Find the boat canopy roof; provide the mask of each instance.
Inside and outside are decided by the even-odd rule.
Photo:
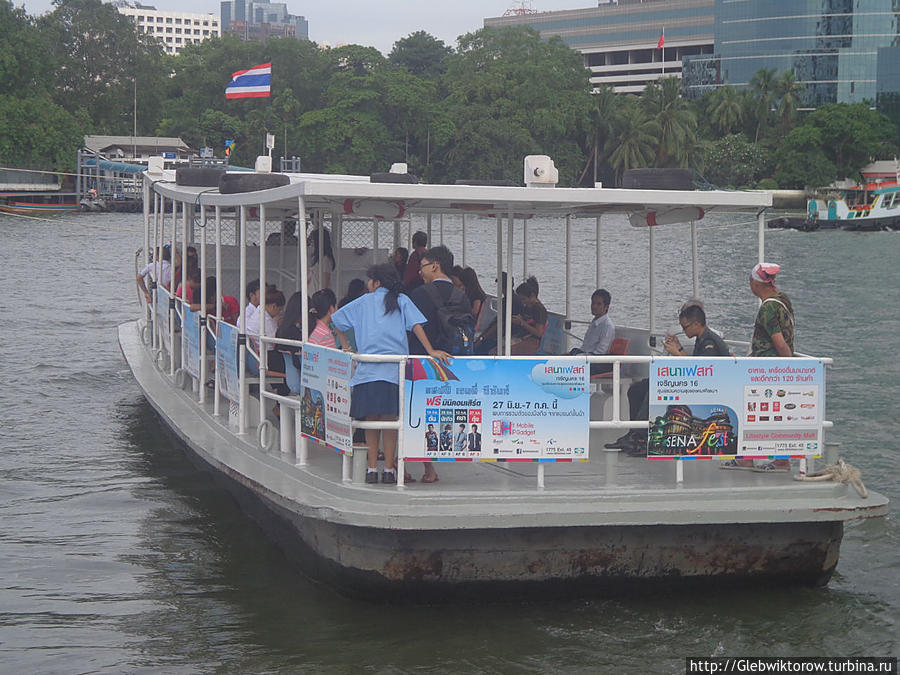
[[[534,216],[556,216],[593,217],[613,213],[627,214],[684,208],[724,211],[759,209],[771,206],[772,198],[769,193],[760,191],[696,191],[629,189],[413,184],[372,182],[364,176],[305,174],[289,174],[290,184],[264,190],[221,195],[217,188],[176,185],[174,171],[164,171],[162,176],[145,174],[156,192],[167,199],[211,207],[231,207],[264,205],[269,209],[297,212],[299,198],[303,197],[305,209],[346,210],[347,200],[379,203],[396,203],[404,213],[463,213],[491,217],[512,214],[518,218]],[[266,217],[278,217],[275,212]],[[694,219],[685,217],[681,222]]]

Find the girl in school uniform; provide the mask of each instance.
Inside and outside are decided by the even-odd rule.
[[[339,348],[331,329],[331,316],[336,310],[336,294],[330,289],[321,289],[312,295],[309,302],[309,325],[314,327],[310,333],[308,341],[312,344],[333,348]]]
[[[450,354],[433,348],[422,326],[427,320],[403,291],[403,285],[392,262],[371,267],[367,273],[367,293],[332,314],[331,319],[334,326],[341,331],[353,330],[358,352],[365,354],[409,354],[407,331],[413,332],[431,357],[449,364]],[[370,421],[395,421],[399,413],[399,369],[396,363],[359,362],[349,384],[352,388],[351,405],[351,418]],[[378,483],[376,464],[380,437],[385,459],[382,483],[396,483],[395,467],[396,461],[397,430],[365,429],[368,467],[365,483]]]

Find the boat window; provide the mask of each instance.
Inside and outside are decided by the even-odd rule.
[[[897,199],[897,192],[893,192],[889,194],[885,194],[884,199],[884,207],[888,209],[892,209],[897,207],[900,203]]]

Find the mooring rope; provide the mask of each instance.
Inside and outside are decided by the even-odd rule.
[[[861,478],[861,472],[851,465],[847,464],[844,460],[840,459],[836,465],[828,465],[822,470],[815,473],[804,476],[795,475],[794,479],[800,481],[826,481],[830,480],[843,483],[850,483],[855,489],[860,496],[864,499],[868,497],[868,492]]]

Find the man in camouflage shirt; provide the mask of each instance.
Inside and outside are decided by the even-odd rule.
[[[792,305],[788,297],[774,286],[775,277],[780,269],[779,265],[770,263],[760,263],[751,271],[750,282],[751,291],[762,300],[755,322],[751,346],[751,357],[792,357],[794,352],[794,315]]]

